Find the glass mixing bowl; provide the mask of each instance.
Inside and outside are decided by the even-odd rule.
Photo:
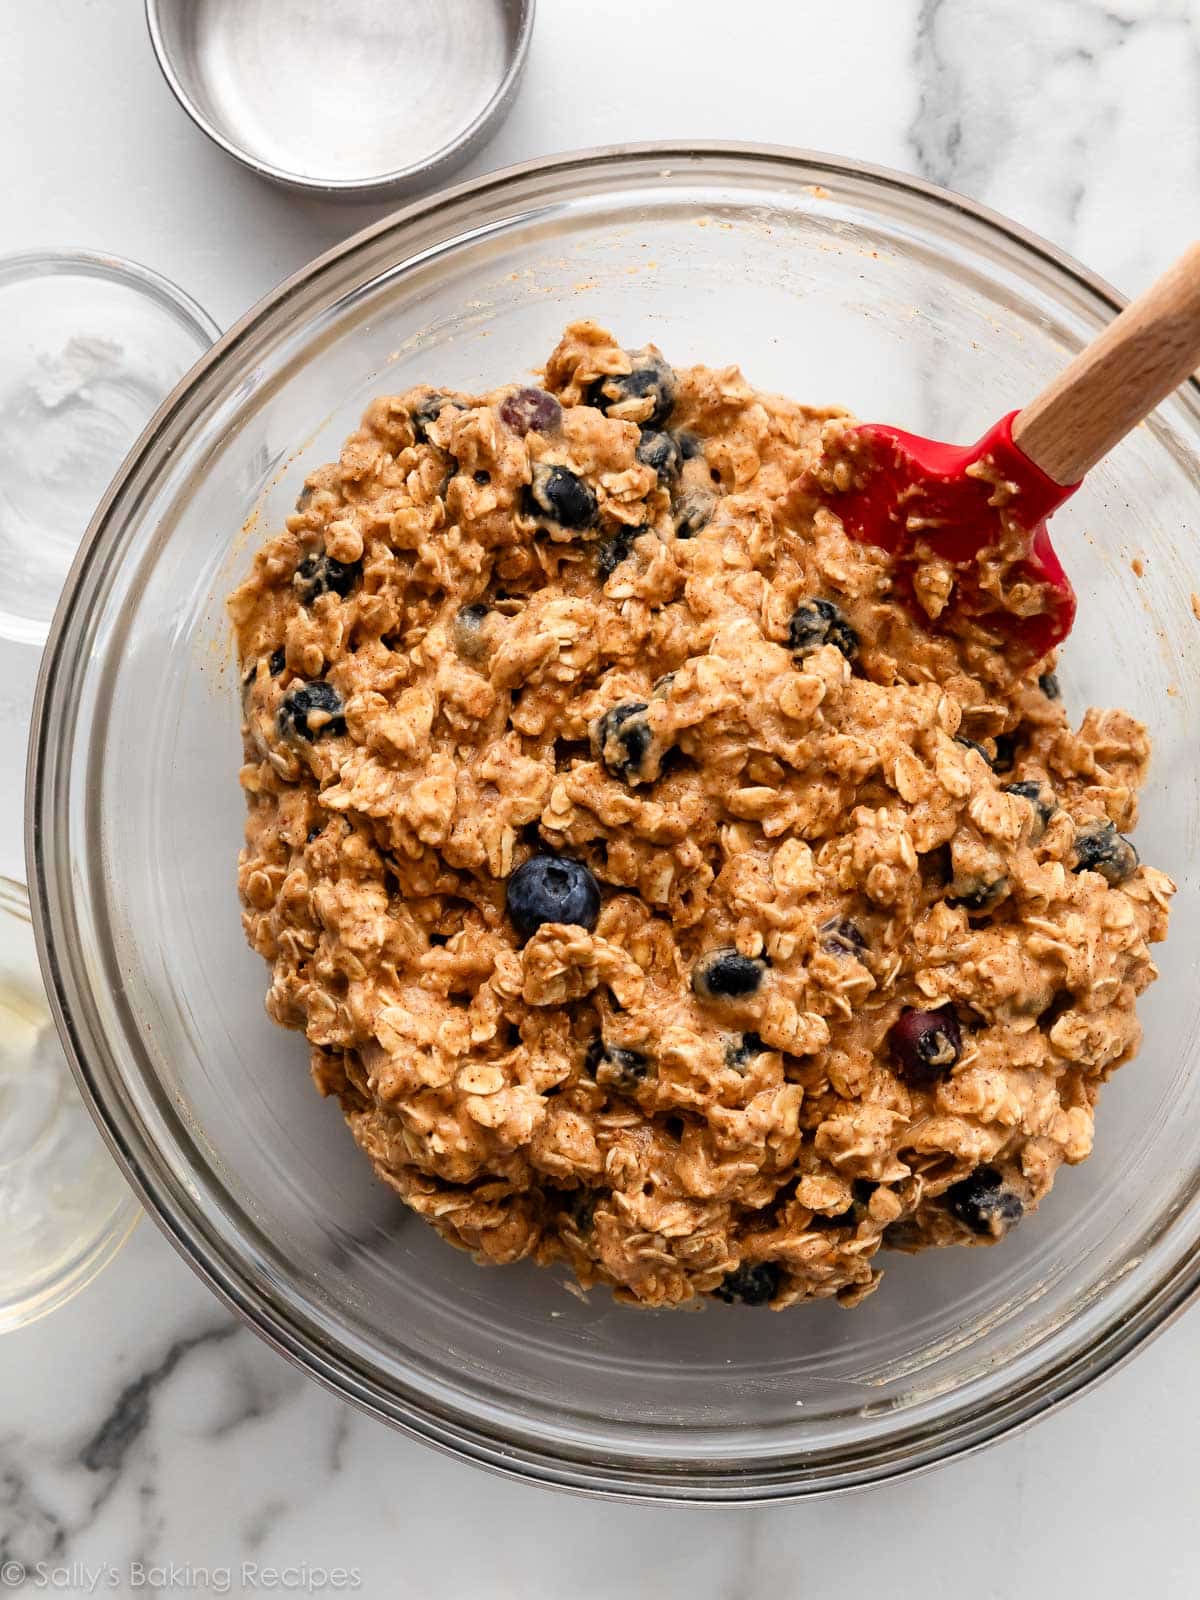
[[[632,346],[652,339],[676,362],[741,363],[754,384],[963,441],[1038,389],[1117,309],[1118,296],[1052,248],[966,201],[908,178],[821,156],[772,149],[644,147],[572,155],[487,177],[411,207],[331,252],[277,290],[223,339],[160,410],[99,510],[59,611],[44,666],[33,750],[27,845],[45,973],[84,1091],[147,1207],[188,1259],[267,1339],[340,1394],[417,1436],[509,1473],[589,1490],[682,1500],[767,1500],[871,1482],[958,1454],[1031,1420],[1120,1362],[1185,1303],[1197,1286],[1200,987],[1197,976],[1200,625],[1194,612],[1200,390],[1189,384],[1111,455],[1055,520],[1057,542],[1080,589],[1080,620],[1060,673],[1068,709],[1123,704],[1149,723],[1157,749],[1137,843],[1181,883],[1160,980],[1142,1005],[1146,1048],[1104,1091],[1093,1160],[1063,1174],[1039,1215],[997,1248],[891,1258],[881,1291],[852,1313],[824,1302],[777,1315],[742,1307],[651,1314],[569,1294],[558,1276],[528,1266],[485,1271],[443,1243],[372,1177],[332,1105],[312,1091],[304,1045],[264,1016],[265,968],[242,943],[233,874],[242,826],[238,680],[222,605],[263,535],[282,521],[311,467],[332,457],[371,396],[425,381],[476,390],[512,379],[547,354],[567,319],[594,315]]]

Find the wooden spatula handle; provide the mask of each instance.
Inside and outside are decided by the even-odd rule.
[[[1165,397],[1200,366],[1200,243],[1195,244],[1145,293],[1135,300],[1015,418],[1012,430],[1013,441],[1047,474],[1062,486],[1074,484]]]

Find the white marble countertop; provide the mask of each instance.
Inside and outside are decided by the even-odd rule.
[[[65,1593],[150,1591],[243,1593],[267,1582],[240,1564],[284,1567],[358,1569],[357,1592],[406,1600],[547,1600],[678,1595],[694,1600],[885,1593],[907,1597],[1194,1596],[1200,1589],[1194,1426],[1200,1387],[1191,1358],[1199,1323],[1187,1317],[1102,1387],[1021,1436],[929,1476],[831,1502],[752,1512],[681,1511],[585,1502],[491,1477],[403,1440],[327,1396],[235,1322],[144,1220],[116,1264],[62,1312],[0,1344],[0,1585],[14,1562],[49,1564],[45,1586]],[[678,136],[741,138],[819,147],[918,172],[1000,208],[1069,249],[1128,292],[1141,287],[1195,232],[1200,186],[1200,4],[1195,0],[923,0],[542,0],[529,68],[514,114],[474,170],[586,143]],[[42,245],[83,245],[129,255],[173,277],[225,324],[287,272],[371,216],[304,202],[262,186],[210,147],[176,107],[156,73],[137,0],[7,0],[0,68],[0,253]],[[19,864],[19,743],[6,732],[0,762],[0,872]],[[0,718],[13,729],[31,686],[23,670],[5,668]]]

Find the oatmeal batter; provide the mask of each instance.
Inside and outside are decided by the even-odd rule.
[[[876,1286],[878,1248],[993,1243],[1038,1206],[1059,1166],[1088,1156],[1100,1084],[1138,1049],[1135,998],[1156,975],[1148,946],[1165,935],[1171,882],[1128,842],[1149,752],[1144,728],[1124,711],[1089,709],[1073,731],[1049,660],[1019,671],[984,634],[942,631],[896,598],[884,551],[846,538],[836,510],[854,448],[846,414],[756,392],[735,368],[672,370],[654,347],[628,352],[592,322],[569,327],[534,387],[471,396],[423,388],[375,401],[336,462],[312,474],[285,531],[268,541],[231,603],[243,665],[248,826],[239,879],[247,938],[270,965],[269,1014],[307,1036],[317,1088],[335,1097],[374,1171],[447,1238],[489,1262],[565,1262],[580,1281],[654,1307],[705,1296],[780,1307],[818,1296],[855,1304]]]

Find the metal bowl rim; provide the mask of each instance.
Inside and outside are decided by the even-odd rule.
[[[459,158],[463,159],[505,113],[525,67],[538,0],[517,0],[518,18],[516,38],[503,75],[485,106],[454,138],[420,160],[390,171],[353,178],[317,179],[268,162],[226,136],[202,110],[177,72],[161,26],[161,12],[165,0],[145,0],[146,23],[158,65],[172,94],[197,127],[218,147],[247,169],[272,182],[316,196],[365,199],[402,189],[452,170]]]

